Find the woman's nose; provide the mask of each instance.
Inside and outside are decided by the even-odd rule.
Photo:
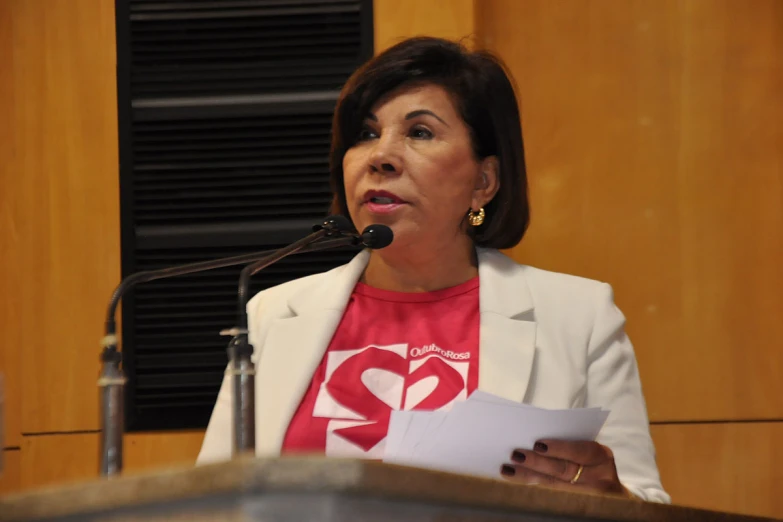
[[[386,175],[393,174],[397,174],[400,172],[401,160],[396,144],[391,142],[391,140],[379,140],[371,154],[369,166],[372,172],[379,173]]]
[[[396,167],[392,163],[386,162],[374,162],[371,166],[374,172],[393,173],[397,172]]]

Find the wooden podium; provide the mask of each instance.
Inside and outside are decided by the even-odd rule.
[[[219,464],[128,476],[52,488],[0,498],[0,521],[124,522],[141,521],[237,522],[244,521],[282,522],[360,521],[381,522],[479,521],[484,522],[605,521],[694,522],[772,520],[587,494],[581,494],[391,465],[371,461],[304,458],[257,459],[245,458]]]

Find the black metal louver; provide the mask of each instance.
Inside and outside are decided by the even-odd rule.
[[[331,114],[326,110],[318,114],[241,118],[203,119],[172,121],[137,121],[133,128],[134,158],[134,220],[138,227],[186,223],[207,223],[273,219],[278,215],[313,219],[322,216],[330,201],[330,187],[324,173],[328,171],[329,136]]]
[[[122,274],[280,247],[305,235],[314,221],[326,215],[329,206],[328,157],[332,111],[340,88],[352,71],[373,54],[371,0],[116,0],[117,30],[122,248]],[[147,283],[126,296],[122,309],[124,366],[128,377],[126,408],[128,430],[140,430],[205,427],[225,369],[227,339],[219,336],[219,330],[235,324],[237,279],[240,267]],[[294,255],[254,278],[252,292],[343,264],[356,253],[352,250]]]
[[[363,42],[362,10],[368,6],[356,0],[330,0],[180,1],[141,1],[131,2],[131,57],[134,74],[131,79],[131,92],[133,97],[154,97],[273,93],[320,90],[338,90],[357,65],[357,58],[362,58]]]

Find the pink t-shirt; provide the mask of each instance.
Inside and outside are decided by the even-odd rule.
[[[450,407],[454,402],[463,400],[477,388],[479,343],[479,278],[475,278],[455,287],[427,293],[404,293],[381,290],[357,283],[339,326],[288,428],[282,448],[284,453],[305,452],[347,457],[382,458],[391,410],[436,410]]]

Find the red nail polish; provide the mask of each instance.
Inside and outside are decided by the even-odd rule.
[[[546,444],[542,442],[536,442],[534,445],[534,450],[539,452],[544,453],[548,450],[548,448]]]
[[[512,460],[519,463],[524,463],[526,459],[526,455],[523,453],[515,450],[512,454]]]
[[[503,465],[501,469],[501,474],[505,476],[514,476],[516,471],[514,467],[509,465]]]

